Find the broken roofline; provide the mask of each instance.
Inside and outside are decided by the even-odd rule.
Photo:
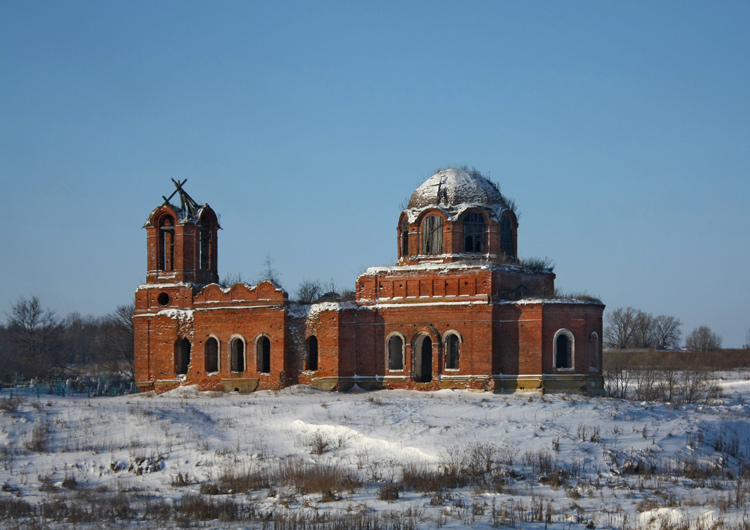
[[[415,264],[384,266],[377,266],[368,268],[361,276],[372,276],[380,274],[417,271],[418,272],[426,271],[433,272],[445,272],[459,270],[471,270],[510,271],[520,272],[530,274],[555,274],[551,269],[536,270],[520,265],[504,265],[488,263],[482,263],[458,261],[449,263],[436,262],[432,263],[426,262]],[[430,255],[429,258],[434,258],[438,259],[451,255],[446,254],[435,256]]]

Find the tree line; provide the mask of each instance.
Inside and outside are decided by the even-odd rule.
[[[6,322],[0,325],[0,381],[7,382],[20,379],[63,377],[70,377],[73,373],[72,366],[97,365],[98,369],[107,371],[117,377],[132,379],[134,374],[133,365],[134,340],[132,319],[134,308],[132,304],[118,306],[113,312],[103,316],[83,316],[79,313],[73,312],[60,319],[52,309],[44,307],[37,296],[19,298],[6,313]]]
[[[632,349],[644,349],[667,350],[675,349],[681,347],[682,323],[678,318],[668,315],[660,315],[656,316],[638,309],[629,307],[616,309],[608,313],[605,319],[604,336],[604,347],[617,350]],[[706,352],[718,350],[722,348],[722,337],[706,326],[700,326],[691,331],[685,338],[685,347],[691,351]],[[750,331],[748,336],[750,344]]]

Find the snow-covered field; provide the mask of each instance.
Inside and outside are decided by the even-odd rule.
[[[747,506],[750,501],[750,373],[715,373],[724,395],[715,403],[679,405],[560,395],[503,395],[458,391],[426,393],[407,391],[324,393],[300,386],[277,392],[260,392],[249,395],[201,393],[189,387],[160,395],[144,394],[110,398],[35,396],[9,400],[7,389],[0,394],[0,524],[4,527],[94,527],[327,528],[750,528]]]

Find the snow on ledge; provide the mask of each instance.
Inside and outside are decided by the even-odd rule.
[[[344,310],[353,309],[357,309],[358,305],[354,302],[348,301],[346,302],[324,302],[308,305],[304,304],[292,303],[289,304],[288,315],[294,318],[312,318],[321,312],[330,311],[338,312]]]
[[[158,311],[157,316],[166,316],[173,319],[182,320],[193,320],[194,314],[194,310],[174,309],[166,309]]]

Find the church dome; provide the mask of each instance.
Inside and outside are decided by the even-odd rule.
[[[507,202],[495,184],[481,175],[478,171],[465,169],[448,168],[439,171],[428,179],[414,191],[409,201],[407,209],[410,218],[416,218],[424,209],[439,208],[450,216],[455,218],[468,208],[481,207],[497,220],[508,207]]]

